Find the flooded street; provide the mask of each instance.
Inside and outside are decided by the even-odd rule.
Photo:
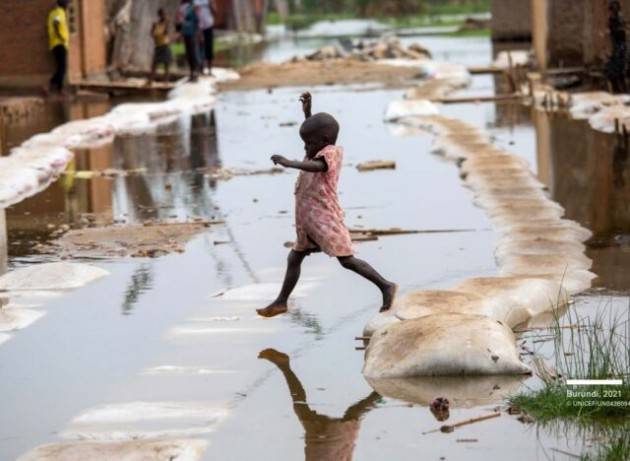
[[[518,460],[572,459],[551,449],[576,453],[586,442],[572,429],[537,427],[506,415],[448,433],[422,434],[441,426],[427,406],[432,399],[447,389],[452,403],[449,422],[463,420],[493,411],[509,393],[538,385],[536,378],[508,377],[417,379],[374,390],[361,374],[364,358],[355,338],[381,305],[378,291],[322,253],[307,258],[289,315],[262,320],[254,311],[275,297],[283,278],[289,242],[294,241],[294,171],[223,178],[210,174],[218,168],[256,170],[270,169],[272,153],[301,159],[304,147],[297,133],[302,117],[297,97],[306,87],[220,93],[214,112],[179,119],[150,135],[117,137],[112,145],[78,152],[68,172],[46,190],[0,213],[0,271],[58,259],[56,254],[42,250],[60,227],[87,228],[103,225],[209,222],[186,238],[182,249],[156,258],[68,257],[106,269],[111,274],[85,287],[43,300],[27,294],[16,301],[46,314],[26,329],[8,332],[12,337],[0,346],[0,392],[4,408],[0,415],[0,459],[12,460],[42,444],[78,440],[122,440],[164,436],[209,440],[203,459],[320,460],[440,459],[455,460],[513,459]],[[393,228],[429,231],[356,243],[356,253],[399,284],[401,291],[447,288],[472,277],[497,274],[494,252],[498,237],[484,211],[474,205],[472,192],[462,185],[457,167],[430,153],[433,138],[420,132],[410,133],[382,122],[387,105],[405,92],[373,85],[311,87],[315,110],[334,113],[341,126],[339,144],[346,149],[339,193],[349,229]],[[441,112],[488,130],[497,145],[526,158],[569,217],[595,232],[587,255],[594,260],[595,288],[575,301],[586,314],[604,305],[625,311],[630,282],[623,269],[630,260],[630,183],[626,155],[616,148],[614,137],[589,131],[584,123],[514,104],[479,103],[444,105]],[[425,37],[419,40],[436,58],[481,66],[492,61],[491,41],[486,38]],[[38,124],[12,131],[2,150],[68,120],[107,113],[110,101],[54,107]],[[276,44],[271,59],[279,61],[322,44],[307,42],[296,45]],[[464,95],[493,94],[498,77],[476,76]],[[374,160],[395,160],[396,169],[358,172],[357,163]],[[89,178],[79,172],[110,169],[129,173]],[[196,411],[178,413],[179,405]]]

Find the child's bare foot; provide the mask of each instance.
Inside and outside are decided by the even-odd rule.
[[[267,360],[277,365],[284,365],[288,364],[290,360],[288,355],[284,353],[278,351],[272,348],[267,348],[269,349],[265,349],[259,353],[258,358]]]
[[[383,292],[383,304],[379,311],[380,312],[384,312],[388,311],[391,307],[395,299],[398,288],[398,285],[394,283],[390,283],[387,288]]]
[[[261,316],[270,318],[287,312],[288,308],[286,302],[274,301],[273,303],[266,307],[262,309],[257,309],[256,312]]]

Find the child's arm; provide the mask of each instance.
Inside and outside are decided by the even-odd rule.
[[[300,97],[300,102],[302,103],[302,107],[305,117],[305,119],[308,119],[312,114],[311,110],[312,102],[312,98],[310,93],[308,92],[304,92]]]
[[[309,172],[326,172],[328,168],[326,163],[323,159],[319,158],[300,161],[290,160],[280,155],[274,155],[270,158],[274,164],[283,166],[289,168],[293,168]]]

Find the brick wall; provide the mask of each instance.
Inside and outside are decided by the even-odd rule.
[[[493,40],[527,40],[531,38],[532,28],[531,20],[532,16],[530,0],[492,0],[492,17],[491,24]]]
[[[50,10],[56,5],[55,0],[1,0],[3,9],[0,18],[0,39],[3,45],[0,49],[0,87],[28,87],[45,85],[54,70],[54,61],[48,48],[47,18]],[[69,75],[70,79],[82,77],[86,70],[88,74],[103,72],[106,66],[104,20],[104,0],[73,0],[77,18],[76,24],[77,30],[71,37],[69,63]]]

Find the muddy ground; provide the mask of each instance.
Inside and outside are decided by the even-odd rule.
[[[222,84],[221,89],[225,91],[231,91],[267,88],[275,88],[279,86],[302,86],[306,87],[326,85],[340,85],[374,83],[391,88],[400,88],[409,86],[409,81],[418,76],[418,70],[412,68],[383,65],[372,62],[364,62],[351,59],[336,59],[324,61],[307,61],[280,63],[259,63],[248,65],[240,70],[241,79]]]

